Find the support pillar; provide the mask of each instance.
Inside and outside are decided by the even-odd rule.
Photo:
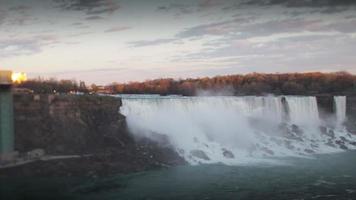
[[[11,77],[12,71],[0,71],[0,159],[3,160],[11,159],[12,155],[14,151],[14,124],[13,103],[13,98],[11,86],[12,82]]]

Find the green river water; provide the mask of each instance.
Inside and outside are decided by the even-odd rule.
[[[219,164],[191,166],[183,166],[124,175],[118,175],[106,178],[96,179],[66,178],[6,179],[1,179],[1,200],[16,199],[45,199],[52,200],[57,199],[114,200],[137,199],[203,199],[275,199],[279,200],[300,199],[356,199],[356,151],[316,156],[314,158],[285,158],[280,160],[283,165],[272,165],[262,164],[235,166],[228,166]]]

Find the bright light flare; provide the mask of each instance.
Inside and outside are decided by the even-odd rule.
[[[26,81],[27,80],[27,76],[26,74],[22,72],[17,72],[19,73],[12,73],[12,76],[11,76],[13,83],[15,83],[19,84]]]

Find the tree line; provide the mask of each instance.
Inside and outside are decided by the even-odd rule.
[[[37,79],[31,79],[26,81],[19,84],[15,84],[16,89],[17,88],[24,88],[32,91],[35,93],[43,94],[60,93],[74,93],[79,92],[84,93],[88,93],[89,91],[84,81],[80,81],[78,82],[75,80],[58,80],[53,78],[49,79],[35,78]]]
[[[315,72],[311,73],[277,73],[273,74],[255,73],[244,75],[231,75],[210,77],[181,79],[176,80],[169,78],[149,80],[141,82],[115,83],[100,87],[93,84],[89,87],[82,81],[78,82],[74,80],[38,79],[29,80],[16,86],[26,88],[38,93],[58,93],[81,92],[85,93],[92,92],[101,92],[113,94],[149,94],[172,95],[182,95],[189,96],[198,95],[207,91],[211,94],[248,95],[263,95],[267,94],[284,95],[309,95],[332,94],[345,94],[349,95],[356,94],[356,76],[347,72],[340,72],[328,73]]]
[[[207,91],[211,94],[220,94],[222,93],[234,95],[262,95],[266,94],[285,95],[305,95],[328,94],[356,94],[356,76],[346,72],[324,73],[314,72],[312,73],[295,73],[273,74],[253,73],[245,75],[231,75],[190,79],[183,79],[179,80],[169,79],[161,79],[149,80],[142,82],[132,82],[124,84],[114,83],[108,86],[107,86],[111,93],[118,94],[151,94],[170,95],[174,94],[190,96],[194,95],[198,95],[202,92]]]

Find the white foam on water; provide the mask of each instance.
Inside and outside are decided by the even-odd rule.
[[[278,156],[307,156],[317,153],[327,153],[340,151],[346,148],[351,149],[356,147],[351,142],[356,140],[354,136],[350,134],[344,129],[325,128],[321,131],[317,102],[315,97],[298,97],[294,96],[278,97],[271,96],[261,97],[250,96],[242,97],[162,97],[154,96],[146,98],[130,96],[130,98],[123,97],[123,105],[120,112],[126,116],[128,125],[133,135],[155,139],[154,135],[163,135],[183,158],[192,164],[205,163],[215,163],[219,162],[231,165],[259,162],[265,162],[268,158]]]

